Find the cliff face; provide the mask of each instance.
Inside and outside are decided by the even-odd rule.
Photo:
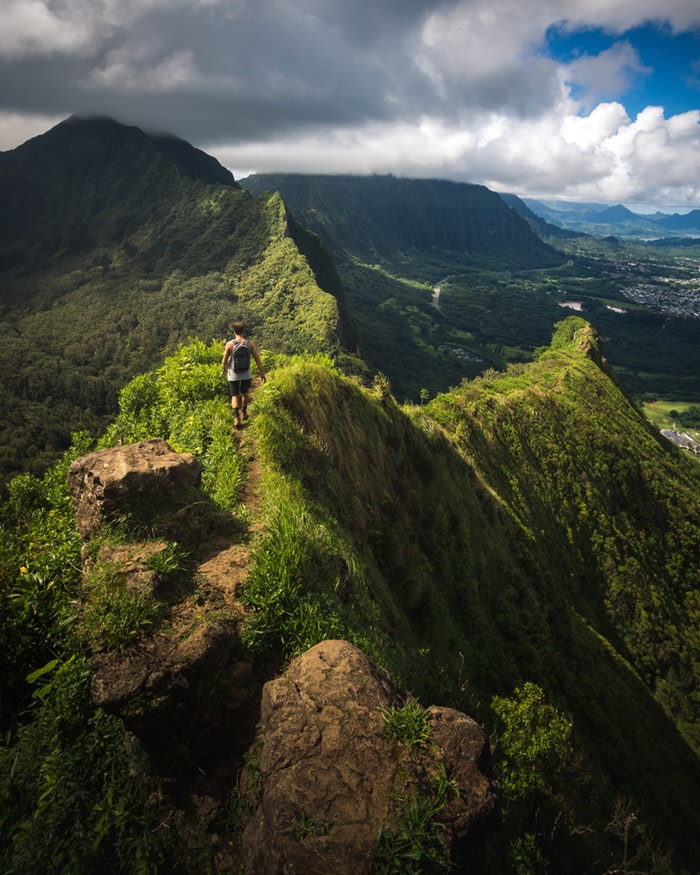
[[[466,255],[507,256],[511,267],[542,266],[561,263],[561,256],[534,234],[527,222],[496,194],[483,186],[439,180],[420,180],[382,176],[363,177],[280,174],[261,174],[242,179],[241,184],[255,195],[268,191],[279,191],[296,217],[321,237],[337,256],[345,250],[366,263],[395,258],[407,253],[449,251]]]

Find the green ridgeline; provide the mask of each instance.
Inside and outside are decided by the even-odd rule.
[[[398,406],[381,374],[368,389],[324,356],[264,355],[268,381],[255,392],[250,431],[260,478],[263,530],[255,542],[242,599],[250,612],[241,646],[256,665],[279,666],[324,638],[346,638],[359,646],[424,703],[459,707],[496,733],[495,762],[506,793],[502,821],[489,847],[493,872],[601,872],[629,867],[646,872],[693,872],[700,866],[700,747],[698,680],[700,495],[697,464],[658,437],[606,372],[597,338],[588,324],[574,316],[559,324],[550,346],[539,351],[536,362],[483,376],[422,406]],[[3,508],[3,658],[10,668],[3,678],[3,697],[16,714],[2,757],[0,799],[3,859],[8,871],[23,872],[22,860],[64,857],[128,872],[127,857],[156,864],[164,853],[126,784],[118,728],[84,700],[85,670],[67,621],[76,593],[79,546],[65,493],[65,459],[42,479],[19,475]],[[121,412],[100,445],[158,436],[201,457],[205,488],[218,507],[239,514],[246,464],[232,435],[218,371],[221,345],[193,342],[170,357],[159,371],[135,379],[121,393]],[[27,714],[23,676],[55,658],[61,667]],[[91,780],[81,783],[80,740],[93,752]],[[73,783],[82,789],[71,807],[64,803]],[[77,438],[71,456],[85,451],[85,438]],[[44,848],[41,827],[57,842]],[[44,583],[30,576],[41,566]]]
[[[355,345],[339,280],[317,239],[292,221],[279,194],[253,199],[216,160],[174,138],[159,139],[107,119],[72,119],[0,157],[0,284],[2,288],[0,367],[4,375],[0,395],[0,480],[17,471],[43,472],[69,445],[71,432],[83,429],[99,436],[117,412],[117,392],[134,376],[155,367],[189,337],[230,338],[231,322],[243,318],[259,346],[284,352],[322,352],[338,357],[341,341],[349,351]]]

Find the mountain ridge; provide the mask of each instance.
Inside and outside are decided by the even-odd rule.
[[[494,871],[510,871],[505,857],[527,833],[555,871],[602,873],[632,857],[640,871],[694,871],[699,859],[700,731],[696,701],[697,563],[700,533],[699,473],[693,461],[662,441],[609,375],[599,337],[583,319],[569,316],[533,362],[477,378],[420,406],[399,406],[381,380],[366,388],[320,355],[277,356],[266,368],[269,380],[256,388],[244,457],[237,452],[226,402],[216,390],[221,350],[198,341],[182,348],[155,373],[136,378],[123,392],[121,411],[101,445],[143,440],[155,431],[181,452],[196,450],[203,463],[203,487],[233,514],[232,536],[241,538],[252,518],[237,501],[243,487],[240,466],[254,453],[259,491],[253,545],[240,595],[249,613],[235,658],[245,657],[261,675],[325,638],[350,640],[422,701],[447,704],[479,719],[499,740],[494,753],[501,758],[506,736],[491,712],[493,697],[509,697],[533,684],[573,721],[575,756],[565,767],[550,749],[544,765],[525,760],[528,775],[543,768],[547,783],[506,805],[503,828],[493,836]],[[256,684],[239,668],[244,686],[229,688],[220,677],[210,701],[204,679],[187,687],[204,695],[181,727],[183,737],[197,737],[196,726],[221,734],[221,748],[188,749],[175,777],[167,760],[154,762],[138,781],[164,790],[169,813],[159,812],[161,823],[178,823],[176,813],[191,804],[228,847],[238,847],[235,826],[222,826],[237,772],[231,750],[233,739],[255,780],[255,753],[239,709],[222,725],[221,698],[241,703]],[[45,532],[50,548],[75,549],[74,563],[59,566],[65,576],[81,565],[65,511],[65,461],[43,487],[17,493],[28,544],[37,540],[31,514],[44,512],[48,494],[55,525],[68,525],[63,535]],[[190,593],[192,614],[176,603],[181,615],[229,628],[210,584],[200,579]],[[208,775],[223,781],[217,800],[198,810]],[[156,696],[148,721],[152,740],[163,741],[156,722],[164,702]],[[212,837],[182,830],[177,840],[198,848]],[[120,705],[132,719],[149,703],[144,696]],[[92,615],[89,588],[83,594],[81,617]],[[44,819],[55,819],[60,813],[45,800]],[[164,507],[171,531],[178,514]],[[141,629],[142,645],[158,628]],[[116,660],[129,667],[128,650]]]
[[[15,717],[0,749],[1,857],[23,875],[40,865],[132,872],[135,859],[146,868],[214,872],[215,847],[236,848],[247,811],[236,790],[245,765],[251,805],[260,804],[254,732],[260,701],[253,693],[290,658],[327,637],[350,639],[423,701],[459,708],[487,726],[508,800],[492,844],[493,870],[566,871],[696,871],[700,866],[700,715],[698,703],[700,496],[697,463],[660,438],[620,388],[606,364],[603,343],[589,323],[575,316],[556,323],[549,342],[499,372],[471,360],[463,326],[444,351],[448,305],[434,306],[435,284],[457,313],[463,288],[477,304],[474,332],[507,301],[521,301],[516,341],[526,334],[525,316],[541,305],[534,337],[561,306],[553,293],[534,298],[530,279],[544,262],[558,268],[552,280],[566,282],[569,260],[540,242],[526,221],[484,188],[386,178],[363,181],[349,200],[331,197],[328,179],[301,180],[310,198],[298,212],[277,191],[252,196],[178,140],[163,146],[119,126],[115,162],[106,161],[90,136],[72,156],[71,174],[32,162],[35,171],[57,181],[42,202],[34,184],[21,222],[3,238],[3,451],[40,452],[48,416],[74,423],[77,413],[100,412],[102,419],[85,421],[104,448],[161,439],[202,466],[202,492],[163,507],[163,528],[155,528],[144,498],[87,546],[80,543],[65,481],[69,462],[95,448],[85,429],[55,445],[43,478],[25,472],[9,482],[0,510],[0,642],[7,667],[0,689]],[[91,659],[133,667],[129,654],[159,634],[168,651],[175,611],[190,624],[178,643],[231,642],[225,660],[171,680],[173,721],[164,721],[158,691],[119,704],[153,733],[149,750],[124,737],[124,723],[90,699]],[[243,315],[262,352],[268,379],[256,387],[244,436],[233,430],[220,361],[228,321]],[[373,350],[379,362],[393,345],[408,349],[397,371],[443,364],[457,387],[398,404],[387,377],[352,355],[386,313]],[[235,573],[206,577],[207,561],[224,535],[238,547]],[[314,838],[339,824],[318,824],[291,808],[299,850],[315,851]],[[131,577],[134,547],[149,550],[152,589]],[[509,255],[517,254],[526,279],[508,299]],[[502,718],[509,706],[525,723],[514,745]],[[234,617],[216,582],[243,587]],[[551,708],[572,724],[571,739],[554,735]],[[345,282],[367,308],[344,308]],[[309,231],[304,223],[325,196],[329,201]],[[372,222],[357,225],[370,188]],[[61,138],[87,129],[77,120],[57,132]],[[186,548],[195,542],[199,554],[193,571]],[[469,268],[489,263],[485,281]],[[537,738],[534,766],[527,735]],[[433,799],[425,786],[415,805]],[[124,180],[125,167],[144,171]],[[222,746],[197,745],[216,736]]]
[[[345,250],[369,264],[375,258],[391,259],[400,252],[448,249],[472,258],[494,254],[511,257],[514,266],[541,266],[560,262],[560,256],[536,236],[518,214],[506,207],[499,196],[484,186],[436,179],[416,179],[390,176],[307,175],[303,174],[259,174],[240,180],[241,186],[257,195],[268,190],[279,190],[287,204],[303,224],[321,236],[336,256]]]
[[[0,364],[7,375],[0,397],[2,420],[0,470],[4,472],[42,466],[70,443],[70,431],[86,428],[95,434],[115,412],[117,392],[134,374],[152,367],[165,353],[192,335],[229,337],[233,319],[243,318],[261,346],[291,352],[309,348],[341,355],[357,346],[341,282],[319,240],[295,223],[278,196],[255,199],[216,160],[175,137],[152,136],[109,119],[72,119],[0,157],[0,301],[3,337]],[[289,333],[282,311],[292,299],[303,314],[296,333]],[[40,348],[42,368],[34,366]]]
[[[667,238],[680,231],[689,231],[690,239],[700,237],[700,211],[692,210],[687,213],[637,213],[621,204],[614,205],[595,203],[553,202],[524,197],[523,202],[535,215],[560,228],[596,236],[617,234],[635,239],[645,240],[651,237]]]

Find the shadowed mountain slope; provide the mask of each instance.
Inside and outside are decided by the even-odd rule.
[[[377,403],[312,367],[280,372],[259,396],[265,452],[265,462],[291,483],[299,482],[318,523],[339,532],[345,546],[339,549],[349,568],[365,567],[361,577],[342,586],[353,608],[357,642],[377,634],[375,657],[384,665],[408,662],[411,688],[419,692],[418,677],[433,691],[437,685],[462,708],[487,720],[486,701],[532,679],[574,718],[578,738],[598,773],[593,783],[599,801],[629,794],[662,845],[671,834],[681,856],[699,863],[700,713],[697,708],[700,523],[699,475],[696,463],[660,440],[607,374],[596,335],[582,319],[570,318],[558,328],[551,347],[533,364],[513,366],[504,374],[478,379],[405,414],[378,388]],[[559,848],[563,860],[578,853],[573,833]],[[324,596],[312,586],[306,594],[323,617]],[[369,604],[361,594],[364,586],[374,587]],[[383,620],[374,617],[370,604],[381,605]],[[587,794],[583,784],[569,790]]]
[[[121,393],[121,413],[102,440],[102,447],[160,436],[180,452],[196,452],[202,463],[202,486],[220,520],[208,545],[206,502],[186,500],[189,517],[162,506],[169,537],[186,544],[196,531],[199,552],[224,549],[223,534],[242,547],[249,526],[256,530],[244,566],[227,576],[179,580],[159,618],[132,619],[116,658],[129,678],[137,657],[177,614],[201,634],[202,625],[241,632],[231,654],[248,665],[191,678],[186,691],[197,702],[178,723],[177,754],[164,744],[172,727],[157,720],[168,711],[160,697],[120,701],[116,712],[146,730],[153,757],[138,781],[162,791],[158,831],[188,849],[240,847],[239,821],[229,816],[242,761],[253,776],[247,790],[255,796],[256,752],[250,745],[259,702],[250,692],[295,656],[330,638],[351,641],[422,702],[457,708],[485,725],[507,801],[490,849],[493,872],[516,872],[511,852],[560,872],[601,875],[633,866],[640,872],[694,872],[700,863],[700,713],[698,709],[699,476],[696,462],[657,436],[607,373],[598,338],[584,320],[570,316],[534,362],[476,379],[419,407],[398,405],[382,381],[366,389],[322,356],[276,356],[268,362],[268,381],[256,389],[249,431],[232,433],[226,402],[216,391],[220,349],[195,340],[154,372],[137,378]],[[79,576],[80,547],[65,500],[65,462],[43,484],[19,482],[4,510],[7,538],[2,568],[9,579],[30,552],[32,567],[51,568],[52,592],[66,602],[32,601],[37,577],[26,571],[5,601],[3,642],[11,669],[2,679],[15,698],[29,693],[22,681],[32,666],[60,656],[66,664],[41,692],[32,729],[0,753],[18,763],[0,784],[21,798],[13,829],[18,851],[95,855],[90,831],[50,844],[46,824],[68,823],[59,801],[84,768],[59,747],[66,731],[52,689],[79,670],[89,677],[85,651],[103,665],[109,658],[97,621],[113,629],[115,609],[99,612],[97,578]],[[128,833],[144,855],[153,854],[142,826],[142,803],[119,785],[115,805],[103,814],[100,853],[109,862],[125,859],[121,836]],[[542,707],[520,712],[514,751],[499,715],[499,697],[521,696],[532,683],[573,725],[569,749],[554,742]],[[85,822],[94,823],[113,773],[99,765],[80,801]],[[74,653],[64,618],[75,610],[76,586],[83,597],[75,631],[85,650]],[[65,779],[47,787],[35,777],[44,757]],[[96,758],[124,750],[118,719],[112,715],[109,749]],[[183,810],[199,811],[200,829],[177,830]],[[241,603],[233,608],[216,590],[234,581]],[[186,871],[203,872],[201,859],[182,854]],[[181,708],[186,692],[174,683],[170,705]],[[42,821],[30,817],[42,787]],[[106,717],[88,703],[82,706],[93,721]],[[254,483],[243,482],[251,457],[255,464]],[[116,823],[111,810],[130,811]]]
[[[344,250],[364,262],[390,262],[409,253],[450,252],[463,258],[508,257],[512,268],[537,267],[559,263],[562,258],[534,234],[528,224],[496,194],[483,186],[442,180],[397,178],[392,176],[332,176],[281,174],[259,174],[241,180],[241,185],[254,194],[279,190],[290,208],[304,225],[319,234],[336,255]]]
[[[341,282],[319,240],[292,220],[279,196],[253,199],[216,160],[175,137],[154,137],[110,119],[71,119],[10,152],[0,153],[0,365],[7,378],[0,393],[2,473],[30,467],[40,469],[70,442],[70,431],[85,428],[96,434],[116,410],[116,393],[131,376],[153,366],[189,336],[227,338],[233,318],[244,318],[260,347],[287,351],[316,350],[336,355],[356,345]],[[297,311],[295,332],[289,332],[289,308]]]

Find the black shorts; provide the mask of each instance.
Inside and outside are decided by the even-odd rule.
[[[240,380],[228,380],[229,390],[231,397],[247,394],[250,388],[251,382],[251,378]]]

